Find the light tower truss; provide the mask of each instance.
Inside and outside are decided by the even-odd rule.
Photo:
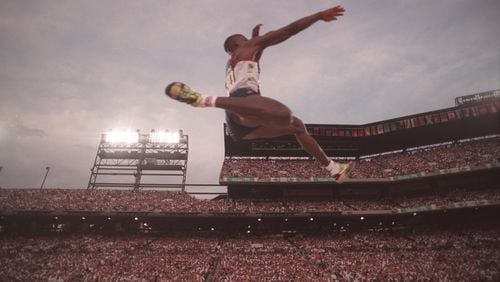
[[[142,189],[158,189],[185,190],[188,155],[188,136],[183,134],[182,130],[175,132],[157,132],[153,130],[147,134],[141,134],[138,130],[134,132],[126,132],[110,131],[102,135],[88,184],[88,189],[103,188],[131,188],[135,190]]]

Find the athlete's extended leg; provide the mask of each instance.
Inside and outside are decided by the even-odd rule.
[[[287,126],[292,122],[291,110],[283,104],[273,99],[255,94],[244,97],[225,97],[205,96],[193,90],[185,84],[180,82],[175,82],[168,85],[165,91],[167,95],[173,99],[183,102],[196,107],[218,107],[235,113],[244,119],[254,120],[254,125]]]

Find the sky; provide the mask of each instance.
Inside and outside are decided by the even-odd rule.
[[[261,60],[261,94],[281,101],[306,123],[337,124],[363,124],[453,106],[454,97],[500,88],[500,0],[361,0],[339,1],[315,0],[146,0],[142,1],[122,0],[0,0],[0,167],[0,186],[4,188],[39,188],[47,166],[52,167],[44,187],[57,188],[86,188],[101,135],[109,129],[182,130],[189,135],[188,183],[217,183],[224,156],[223,131],[224,112],[219,109],[197,109],[169,99],[164,95],[164,86],[173,81],[183,81],[206,95],[226,95],[224,88],[224,68],[228,57],[223,50],[223,42],[228,35],[236,33],[250,34],[254,25],[262,23],[261,33],[280,28],[297,19],[336,5],[344,5],[347,14],[332,23],[319,22],[283,43],[266,49]]]

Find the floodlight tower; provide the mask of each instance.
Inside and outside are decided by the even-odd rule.
[[[101,187],[116,188],[132,188],[136,190],[145,188],[154,189],[185,189],[188,154],[188,136],[183,134],[182,129],[176,132],[151,130],[149,134],[142,134],[138,131],[109,131],[102,135],[88,184],[89,189]],[[99,176],[100,182],[96,181]]]

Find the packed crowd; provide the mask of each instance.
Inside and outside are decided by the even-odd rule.
[[[218,276],[220,281],[245,280],[258,280],[264,276],[265,280],[292,281],[353,281],[378,280],[382,281],[395,280],[465,280],[495,280],[499,278],[499,270],[500,256],[498,231],[482,232],[477,231],[454,234],[446,232],[415,234],[394,234],[382,233],[334,235],[330,236],[299,238],[282,241],[278,239],[258,240],[246,244],[252,247],[245,249],[238,240],[226,241],[222,247],[230,246],[229,250],[224,254]]]
[[[140,212],[243,212],[247,213],[266,212],[293,212],[326,211],[375,210],[390,210],[428,205],[447,206],[455,202],[473,201],[477,200],[500,201],[500,189],[480,190],[476,191],[468,190],[458,190],[416,197],[409,197],[387,198],[369,200],[365,199],[341,198],[337,199],[308,201],[304,200],[243,200],[226,199],[220,200],[201,200],[182,192],[172,192],[147,190],[139,191],[106,190],[68,189],[0,189],[0,211],[31,210],[66,211],[133,211]]]
[[[202,281],[206,277],[212,258],[212,254],[216,245],[216,240],[208,238],[162,238],[125,236],[74,235],[68,236],[5,238],[0,239],[0,277],[6,281],[99,281],[103,280],[116,281],[164,281],[168,280],[185,281]]]
[[[444,169],[458,169],[466,167],[474,168],[479,167],[485,164],[500,162],[500,138],[496,138],[477,141],[463,142],[455,144],[451,144],[425,149],[386,155],[365,159],[359,162],[352,176],[354,178],[387,178],[400,175],[407,175],[417,173],[425,173],[429,174],[436,173]]]
[[[109,236],[82,234],[45,237],[0,237],[0,277],[7,281],[86,281],[90,280],[135,281],[321,281],[400,280],[479,281],[500,281],[500,230],[459,230],[455,231],[443,231],[340,233],[320,236],[284,238],[280,236],[263,237],[257,236],[235,237],[224,237],[217,235],[201,237],[176,237],[119,235]]]
[[[466,167],[474,168],[488,164],[500,162],[500,137],[475,141],[461,142],[417,150],[388,154],[359,159],[356,163],[356,167],[350,176],[355,179],[388,178],[401,175],[408,175],[418,173],[434,174],[444,169],[458,169]],[[319,169],[320,165],[316,160],[293,159],[257,159],[233,158],[225,160],[221,172],[221,180],[229,177],[250,178],[256,178],[262,180],[267,180],[271,178],[286,178],[309,179],[316,177],[328,177],[326,170]]]

